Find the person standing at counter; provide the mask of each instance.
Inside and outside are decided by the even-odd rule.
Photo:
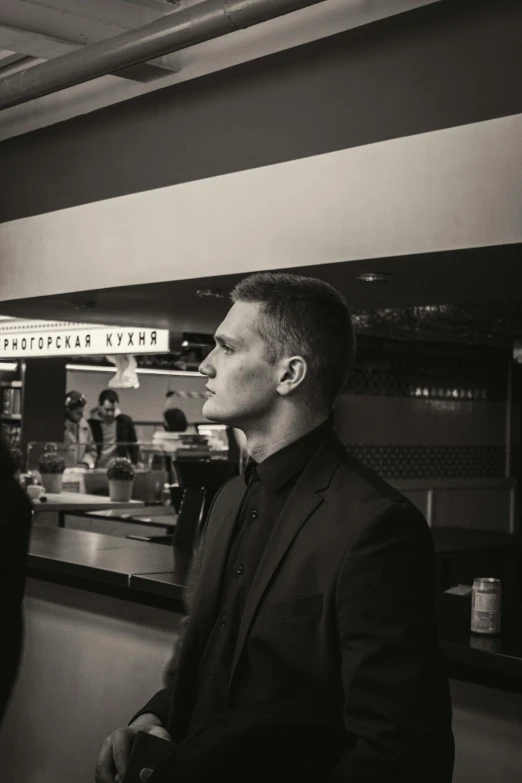
[[[67,447],[65,458],[67,467],[81,466],[90,468],[94,467],[97,457],[97,452],[90,427],[84,416],[84,411],[86,403],[86,398],[82,393],[75,391],[69,391],[65,399],[65,417],[64,442]]]
[[[454,752],[448,681],[438,646],[435,612],[434,549],[427,522],[409,501],[346,451],[327,419],[353,361],[354,340],[349,309],[338,291],[320,280],[285,274],[262,273],[247,277],[232,291],[233,306],[215,334],[216,345],[199,369],[209,379],[203,413],[208,419],[240,428],[245,433],[250,459],[244,474],[227,482],[216,496],[196,553],[186,599],[189,610],[173,683],[155,695],[123,729],[118,729],[103,742],[97,765],[97,783],[111,783],[122,776],[134,736],[139,730],[172,740],[170,759],[151,772],[150,783],[182,783],[227,778],[237,774],[251,782],[300,780],[321,783],[441,783],[451,782]]]
[[[130,416],[123,414],[119,408],[119,395],[112,389],[105,389],[100,394],[98,400],[98,407],[92,410],[88,422],[91,429],[97,452],[96,468],[106,467],[114,457],[128,457],[135,466],[140,463],[141,457],[134,424]]]
[[[17,674],[22,647],[23,631],[22,603],[24,594],[26,562],[32,513],[32,505],[27,495],[16,479],[17,467],[8,445],[0,435],[0,614],[1,618],[0,647],[2,654],[2,664],[0,668],[0,724],[3,717]]]
[[[167,450],[172,449],[174,450],[178,444],[178,434],[187,432],[188,422],[185,413],[176,404],[176,392],[170,390],[166,396],[166,401],[162,416],[163,418],[163,430],[154,433],[153,438],[153,444],[158,447],[163,447]]]

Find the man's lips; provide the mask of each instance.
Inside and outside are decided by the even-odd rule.
[[[206,389],[207,395],[213,395],[216,393],[207,386],[205,387]]]

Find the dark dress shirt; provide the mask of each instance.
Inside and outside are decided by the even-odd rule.
[[[220,609],[202,656],[198,674],[198,694],[189,727],[189,734],[203,726],[227,708],[231,669],[237,637],[245,604],[257,570],[270,537],[285,504],[301,473],[317,450],[331,433],[330,425],[324,423],[312,431],[270,456],[259,464],[249,460],[244,473],[246,489],[237,519],[220,590]]]

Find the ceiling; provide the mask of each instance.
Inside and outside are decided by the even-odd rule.
[[[288,271],[319,277],[337,287],[346,297],[355,312],[356,326],[359,334],[402,340],[426,340],[488,345],[507,345],[516,337],[522,337],[522,302],[521,245],[486,248],[312,266]],[[6,302],[0,304],[2,315],[40,319],[164,327],[178,333],[187,332],[212,334],[229,307],[228,294],[241,275],[229,275],[87,291]],[[357,280],[358,275],[369,272],[391,274],[391,280],[383,283],[364,283]],[[197,291],[209,289],[223,297],[198,296]]]
[[[402,339],[425,339],[486,344],[505,344],[514,337],[522,337],[521,245],[422,255],[350,262],[308,267],[291,271],[322,277],[343,292],[355,311],[359,333]],[[0,140],[60,121],[156,89],[193,78],[437,1],[433,0],[328,0],[308,9],[191,48],[121,72],[0,112]],[[0,78],[147,23],[166,14],[197,4],[194,0],[0,0]],[[3,315],[29,318],[168,327],[175,332],[212,333],[228,308],[227,295],[240,275],[154,283],[5,302],[0,305]],[[367,271],[391,273],[391,281],[378,284],[358,283],[357,276]],[[223,293],[223,298],[197,297],[197,289],[213,289]]]
[[[3,111],[0,116],[0,140],[76,116],[144,93],[228,67],[438,1],[434,0],[327,0],[317,5],[221,38],[206,42],[113,75],[106,76]],[[0,78],[129,30],[140,27],[160,17],[197,4],[198,0],[0,0]]]

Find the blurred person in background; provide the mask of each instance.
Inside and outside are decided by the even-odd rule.
[[[185,414],[181,409],[176,406],[176,391],[168,391],[166,397],[166,401],[162,416],[163,420],[163,428],[153,433],[153,444],[158,448],[168,451],[174,450],[178,447],[179,441],[178,434],[186,432],[188,425],[187,419]]]
[[[72,467],[76,466],[92,468],[96,465],[97,453],[90,426],[84,416],[84,411],[86,403],[85,395],[77,391],[69,391],[65,399],[65,418],[64,443],[68,446],[65,453],[66,467]]]
[[[91,415],[88,421],[96,445],[97,455],[96,468],[107,467],[109,463],[114,457],[126,457],[135,465],[139,465],[141,461],[140,451],[137,442],[137,437],[134,424],[130,416],[122,413],[119,407],[119,395],[112,389],[105,389],[100,393],[97,407],[91,411]]]
[[[32,503],[16,479],[17,465],[8,445],[0,435],[0,612],[1,616],[0,647],[3,662],[0,668],[0,724],[2,720],[17,675],[23,640],[23,624],[22,603],[24,594],[26,562],[32,513]]]
[[[164,430],[167,432],[185,432],[188,426],[188,422],[185,413],[176,404],[176,391],[168,391],[165,399],[167,399],[163,413]]]
[[[153,446],[165,453],[165,466],[169,480],[171,497],[177,513],[179,509],[183,490],[179,486],[179,481],[174,464],[175,454],[180,445],[179,434],[187,431],[188,423],[184,412],[176,406],[176,392],[171,390],[166,395],[166,401],[163,413],[163,429],[153,433]]]

